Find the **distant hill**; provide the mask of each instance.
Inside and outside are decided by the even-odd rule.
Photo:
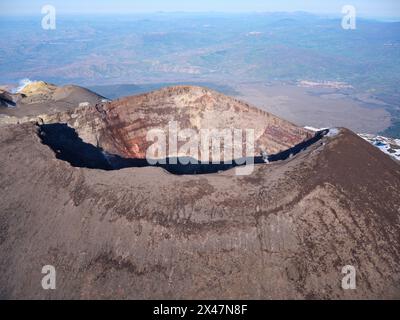
[[[93,105],[101,102],[106,98],[94,92],[82,87],[74,85],[58,86],[41,81],[34,81],[25,86],[17,93],[12,93],[4,91],[0,94],[0,98],[4,105],[8,100],[8,108],[5,107],[0,109],[0,113],[8,116],[17,117],[35,116],[41,114],[45,114],[75,109],[82,103],[87,103]]]

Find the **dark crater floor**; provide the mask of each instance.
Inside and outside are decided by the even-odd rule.
[[[184,159],[168,158],[155,165],[150,164],[146,159],[139,159],[125,158],[108,153],[101,148],[84,142],[79,136],[74,129],[63,123],[56,123],[54,124],[48,124],[38,125],[38,134],[41,139],[42,143],[50,147],[55,153],[57,158],[61,160],[66,161],[75,167],[104,170],[108,171],[134,167],[160,167],[173,174],[179,175],[200,174],[206,174],[215,173],[231,169],[240,165],[238,163],[246,163],[243,158],[230,164],[221,163],[217,164],[209,163],[192,163],[189,158]],[[316,133],[314,137],[280,153],[268,156],[268,161],[272,162],[285,160],[292,156],[296,155],[321,139],[330,131],[325,130]],[[266,163],[262,156],[254,157],[254,164]],[[180,162],[189,163],[184,165]]]

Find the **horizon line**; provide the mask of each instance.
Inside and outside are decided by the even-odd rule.
[[[136,15],[147,14],[151,15],[164,14],[199,14],[203,15],[210,14],[236,15],[247,14],[309,14],[317,17],[319,16],[337,18],[342,18],[341,14],[330,12],[316,12],[299,10],[289,11],[255,11],[257,10],[249,11],[217,11],[213,10],[207,11],[175,11],[168,11],[163,10],[159,11],[149,11],[113,12],[80,12],[76,11],[60,12],[57,15],[64,16],[113,16],[117,15],[122,16]],[[383,19],[387,20],[400,21],[400,15],[396,16],[396,15],[391,16],[387,15],[376,15],[358,14],[358,17],[362,19],[369,19],[378,20]],[[10,13],[0,12],[0,16],[5,17],[18,17],[41,16],[44,14],[38,13],[27,12],[21,13]]]

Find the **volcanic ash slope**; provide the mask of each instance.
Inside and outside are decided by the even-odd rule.
[[[235,176],[235,169],[217,174],[176,176],[158,168],[132,168],[116,171],[107,171],[72,167],[69,163],[57,159],[55,153],[40,141],[37,124],[27,123],[0,127],[0,182],[2,189],[0,204],[0,298],[43,298],[169,299],[188,298],[207,299],[307,299],[311,298],[334,299],[400,298],[400,166],[388,156],[348,130],[342,128],[337,135],[325,138],[289,160],[256,166],[250,176]],[[57,273],[57,290],[42,290],[43,265],[54,265]],[[342,267],[353,265],[357,273],[356,290],[342,290]],[[130,106],[132,102],[128,99],[102,106],[112,113],[126,105],[127,110],[118,111],[129,119],[136,116]],[[132,98],[139,113],[152,103],[147,96]],[[176,109],[165,91],[157,94],[166,96],[166,104]],[[88,107],[87,120],[93,119],[94,111]],[[256,111],[253,121],[261,126]],[[83,116],[81,109],[76,115]]]

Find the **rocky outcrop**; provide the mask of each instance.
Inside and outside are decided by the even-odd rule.
[[[47,83],[43,81],[34,81],[28,83],[21,88],[18,92],[28,97],[36,96],[41,95],[44,97],[48,97],[50,99],[53,93],[57,88],[57,86],[52,84]]]
[[[21,94],[12,94],[7,91],[3,90],[0,89],[0,107],[9,108],[15,107],[17,103],[18,102],[25,96]]]
[[[87,89],[75,85],[57,86],[41,81],[33,82],[26,85],[17,93],[12,93],[5,91],[0,91],[0,104],[7,99],[12,102],[12,108],[7,105],[8,108],[0,108],[0,125],[10,123],[30,121],[30,119],[41,118],[60,112],[72,111],[80,105],[91,105],[93,106],[106,100],[105,98]]]

